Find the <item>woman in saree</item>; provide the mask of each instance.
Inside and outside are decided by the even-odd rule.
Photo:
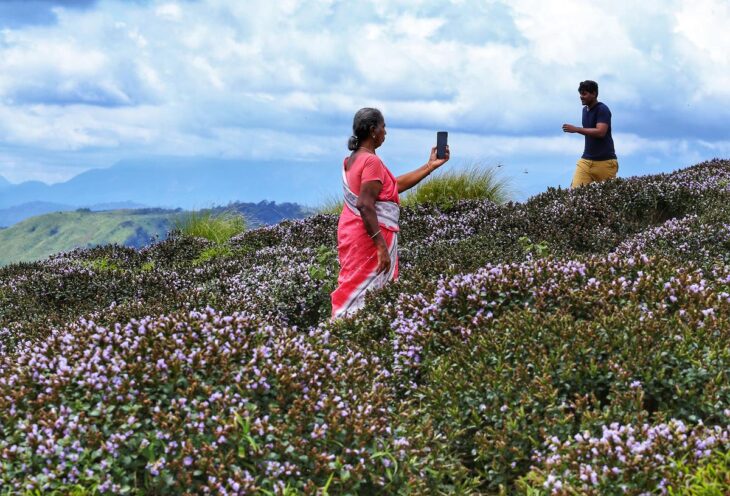
[[[384,117],[379,110],[372,108],[363,108],[356,113],[353,120],[353,135],[349,138],[348,147],[352,154],[344,160],[342,171],[344,202],[338,225],[338,250],[340,269],[337,288],[332,294],[332,318],[344,317],[363,307],[366,292],[381,287],[398,276],[398,252],[397,244],[400,211],[399,194],[411,188],[449,160],[449,151],[447,146],[445,157],[440,159],[436,157],[436,147],[432,148],[428,162],[422,166],[401,176],[395,177],[376,154],[376,149],[382,145],[387,134]]]

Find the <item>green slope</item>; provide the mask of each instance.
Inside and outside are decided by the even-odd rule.
[[[179,214],[174,211],[158,209],[142,209],[138,210],[118,210],[99,212],[80,210],[72,212],[58,212],[30,218],[11,227],[0,231],[0,266],[15,262],[32,261],[45,258],[50,255],[80,247],[89,247],[97,245],[115,243],[128,246],[139,247],[149,243],[153,236],[164,237],[170,227],[172,218]]]

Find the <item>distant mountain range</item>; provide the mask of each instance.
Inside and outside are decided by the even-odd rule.
[[[206,208],[231,202],[292,201],[317,204],[319,200],[332,185],[323,186],[318,182],[316,169],[323,165],[304,162],[251,162],[236,160],[164,157],[140,161],[122,161],[109,168],[89,170],[65,182],[50,185],[37,181],[29,181],[15,185],[0,177],[0,210],[34,202],[42,202],[79,207],[109,203],[129,202],[156,207],[194,209]],[[335,173],[332,180],[335,185],[338,177]]]
[[[295,203],[279,203],[268,201],[262,201],[257,203],[232,202],[227,205],[215,207],[210,210],[215,214],[226,212],[236,212],[242,214],[246,220],[248,228],[252,228],[259,227],[263,225],[272,225],[288,219],[300,219],[308,216],[314,213],[314,211]]]

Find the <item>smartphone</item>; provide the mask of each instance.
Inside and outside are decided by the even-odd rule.
[[[439,160],[445,158],[446,154],[446,150],[448,134],[445,130],[437,132],[436,156]]]

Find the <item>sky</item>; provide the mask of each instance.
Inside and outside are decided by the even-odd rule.
[[[322,184],[315,192],[308,185],[294,201],[316,202],[317,195],[339,192],[339,170],[356,110],[370,105],[383,110],[389,135],[378,153],[396,175],[425,164],[437,130],[448,130],[452,160],[443,167],[456,169],[473,164],[497,167],[510,180],[516,200],[555,186],[568,186],[583,148],[583,136],[561,132],[562,123],[581,124],[577,84],[588,78],[599,83],[599,99],[613,111],[613,133],[622,177],[675,170],[713,157],[730,158],[730,0],[653,0],[635,1],[457,0],[321,1],[269,0],[93,1],[0,0],[0,176],[14,183],[31,180],[60,183],[88,169],[108,167],[128,159],[155,161],[155,157],[192,157],[240,160],[243,168],[275,160],[301,162]],[[275,199],[276,190],[260,193]]]

